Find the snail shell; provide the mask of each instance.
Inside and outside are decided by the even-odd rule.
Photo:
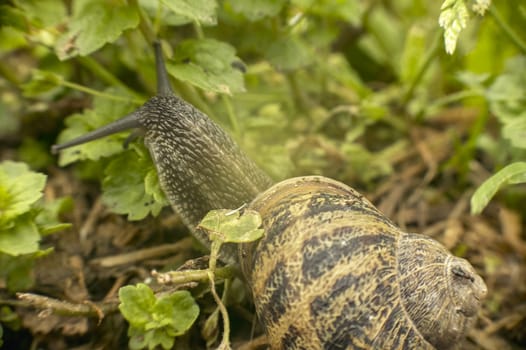
[[[266,235],[259,241],[239,248],[231,244],[223,247],[222,260],[232,263],[240,263],[251,289],[257,313],[267,333],[272,349],[434,349],[446,349],[453,346],[466,332],[475,319],[481,300],[486,294],[486,285],[466,260],[454,257],[437,241],[414,234],[404,233],[362,196],[344,184],[322,177],[293,178],[276,184],[245,155],[227,133],[204,114],[172,93],[162,59],[160,46],[156,45],[158,95],[152,98],[136,111],[100,129],[52,148],[53,152],[131,128],[139,128],[145,130],[145,143],[157,168],[161,185],[171,204],[192,230],[210,209],[235,208],[247,203],[261,214]],[[202,231],[194,230],[196,237],[206,245],[209,241]]]
[[[486,295],[486,285],[467,261],[453,256],[438,242],[420,235],[404,233],[398,228],[361,195],[346,185],[324,177],[312,176],[285,180],[259,195],[250,206],[262,215],[265,235],[258,243],[241,247],[240,252],[243,271],[251,286],[258,315],[266,330],[272,349],[447,349],[457,344],[475,320],[481,299]]]

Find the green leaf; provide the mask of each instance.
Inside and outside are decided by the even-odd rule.
[[[519,115],[513,120],[505,124],[502,130],[502,134],[504,138],[509,140],[513,146],[520,148],[526,148],[526,111]]]
[[[232,66],[241,60],[235,54],[235,49],[230,45],[226,43],[211,39],[201,39],[199,40],[187,40],[183,42],[177,47],[174,58],[174,62],[167,62],[167,68],[170,74],[178,79],[201,88],[206,91],[210,91],[228,94],[245,91],[242,72]]]
[[[345,21],[357,27],[361,26],[361,20],[363,15],[367,8],[367,4],[359,0],[347,0],[343,1],[337,0],[292,0],[291,3],[299,7],[307,13],[314,14],[323,18],[324,20],[332,18]]]
[[[67,128],[62,131],[57,140],[60,143],[73,139],[110,123],[126,115],[132,110],[134,106],[131,102],[129,103],[116,102],[107,98],[101,97],[95,97],[93,104],[93,109],[84,111],[84,113],[71,115],[65,121]],[[124,151],[123,143],[129,134],[129,131],[107,136],[99,140],[92,141],[84,144],[66,149],[60,152],[59,161],[59,165],[64,166],[79,160],[97,160],[117,154]],[[111,94],[123,94],[121,90],[110,88],[104,92]]]
[[[216,0],[161,0],[162,3],[172,11],[177,14],[187,17],[195,21],[205,25],[217,25],[217,17],[216,13],[217,5]]]
[[[452,54],[454,53],[460,32],[466,27],[469,16],[467,5],[465,4],[465,0],[445,0],[441,7],[441,12],[439,18],[439,24],[444,30],[445,49],[448,54]]]
[[[42,197],[42,192],[45,186],[46,176],[42,174],[30,171],[26,164],[9,161],[0,162],[0,228],[8,224],[8,221],[28,211],[34,203]]]
[[[169,326],[173,336],[178,336],[184,334],[190,328],[197,318],[199,314],[199,308],[189,291],[176,291],[170,295],[159,298],[154,306],[153,311],[154,318],[158,325],[163,326]]]
[[[123,316],[131,324],[128,333],[130,340],[129,344],[131,349],[139,349],[146,348],[153,349],[160,344],[165,349],[169,349],[173,346],[174,338],[187,332],[199,315],[199,308],[192,296],[188,291],[177,291],[169,295],[156,298],[151,289],[146,284],[139,284],[135,286],[128,286],[122,287],[119,291],[119,298],[121,302],[119,308]]]
[[[471,211],[474,215],[480,213],[486,206],[498,190],[505,186],[522,183],[526,182],[526,162],[517,162],[508,165],[489,178],[476,190],[471,199]]]
[[[61,1],[51,0],[16,0],[15,2],[16,6],[22,10],[24,14],[30,21],[34,25],[41,27],[45,27],[54,26],[64,21],[66,17],[66,10],[65,3]]]
[[[116,1],[111,1],[111,4],[104,0],[78,0],[73,3],[73,15],[68,27],[68,31],[61,36],[57,42],[55,50],[59,58],[62,60],[79,55],[85,56],[101,48],[104,44],[113,42],[119,38],[124,30],[137,27],[139,23],[139,16],[134,6],[129,6],[126,2]]]
[[[158,16],[160,22],[167,26],[179,26],[191,23],[192,19],[188,17],[174,12],[168,9],[166,9],[159,14],[160,3],[156,1],[154,2],[150,0],[139,0],[140,7],[152,18],[157,18]]]
[[[34,219],[35,222],[41,235],[46,235],[66,229],[73,225],[69,223],[62,223],[59,218],[59,215],[72,210],[73,206],[73,201],[71,197],[62,197],[64,198],[59,198],[51,202],[47,202],[44,204],[38,203],[37,209],[38,213]]]
[[[504,72],[498,76],[488,90],[486,96],[490,103],[490,109],[500,121],[506,123],[511,121],[522,115],[526,108],[526,56],[518,56],[510,59],[506,62],[506,66]]]
[[[287,0],[261,0],[243,1],[232,0],[230,3],[234,11],[242,14],[251,21],[255,21],[261,19],[265,17],[272,17],[277,15],[281,10],[285,4]]]
[[[15,292],[27,290],[33,286],[34,282],[34,278],[33,269],[35,261],[35,256],[31,254],[29,255],[24,255],[14,256],[6,254],[0,254],[0,266],[2,266],[0,273],[0,280],[4,279],[8,290],[13,293]],[[0,322],[7,324],[8,320],[6,319],[7,315],[0,315]]]
[[[33,253],[39,250],[40,235],[37,227],[31,219],[29,215],[22,215],[15,220],[12,227],[5,229],[0,229],[0,252],[2,252],[14,256]]]
[[[425,29],[419,26],[412,26],[406,36],[404,49],[403,49],[401,62],[399,66],[401,78],[403,82],[410,83],[416,77],[423,57],[424,57],[428,38],[427,38]]]
[[[238,210],[233,211],[231,210],[221,209],[219,210],[211,210],[202,220],[198,227],[211,233],[212,240],[219,240],[222,242],[242,243],[254,241],[262,237],[264,230],[259,228],[262,222],[258,212],[251,210],[245,210],[241,216]]]
[[[134,286],[125,286],[119,289],[119,301],[120,299],[119,309],[125,319],[134,327],[141,329],[151,320],[151,313],[155,304],[156,300],[152,290],[146,285],[141,283]]]
[[[167,201],[160,188],[155,169],[145,150],[142,153],[137,151],[139,147],[145,146],[138,146],[132,150],[123,153],[118,156],[109,163],[105,170],[105,177],[103,181],[103,190],[102,201],[116,213],[123,214],[127,214],[129,220],[139,220],[144,218],[150,213],[154,216],[158,215],[162,208],[167,205]]]
[[[300,38],[293,35],[282,37],[280,37],[269,46],[266,53],[267,58],[277,69],[284,70],[293,70],[307,66],[313,62],[313,55],[306,43]]]
[[[24,13],[21,9],[15,8],[11,6],[1,4],[0,7],[0,28],[9,26],[12,29],[17,28],[15,29],[25,30],[25,18]]]

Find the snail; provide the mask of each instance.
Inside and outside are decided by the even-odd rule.
[[[225,131],[201,112],[172,93],[160,46],[155,44],[158,93],[137,110],[119,120],[71,141],[51,147],[53,152],[125,130],[138,128],[144,131],[144,141],[156,166],[161,186],[172,206],[189,228],[195,228],[210,209],[237,208],[244,204],[260,213],[265,234],[259,241],[241,246],[229,245],[221,256],[226,262],[239,264],[250,287],[258,317],[264,327],[271,349],[446,349],[455,347],[475,321],[482,301],[488,291],[484,282],[467,260],[454,256],[437,241],[420,235],[403,232],[360,194],[343,183],[321,176],[307,176],[288,179],[276,184],[241,150]],[[205,244],[210,244],[203,231],[193,229],[196,238]]]

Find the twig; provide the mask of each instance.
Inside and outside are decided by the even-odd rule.
[[[67,316],[84,316],[95,317],[102,319],[106,314],[114,312],[118,310],[118,302],[117,300],[98,303],[91,302],[81,303],[73,303],[31,293],[17,293],[16,296],[22,302],[18,306],[29,307],[33,307],[39,309],[52,311],[55,314]]]
[[[209,280],[208,273],[209,269],[205,269],[201,270],[195,270],[173,271],[168,272],[164,273],[159,273],[153,270],[152,274],[157,280],[160,284],[184,284],[192,282],[204,282]],[[236,276],[237,269],[231,265],[227,265],[227,266],[220,268],[215,269],[215,277],[223,279],[227,279]]]
[[[105,268],[117,266],[136,262],[152,258],[171,254],[175,254],[190,249],[192,245],[192,239],[188,237],[172,244],[166,244],[127,253],[118,255],[94,259],[90,262],[93,264]]]

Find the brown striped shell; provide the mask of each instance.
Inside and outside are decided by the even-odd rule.
[[[453,347],[459,341],[476,318],[480,302],[486,293],[486,285],[466,260],[452,256],[443,246],[431,239],[415,234],[404,233],[398,228],[361,195],[346,185],[324,177],[312,176],[285,180],[259,195],[250,205],[262,215],[266,235],[257,244],[240,248],[240,259],[244,273],[251,286],[257,313],[267,332],[272,349],[445,349]]]

